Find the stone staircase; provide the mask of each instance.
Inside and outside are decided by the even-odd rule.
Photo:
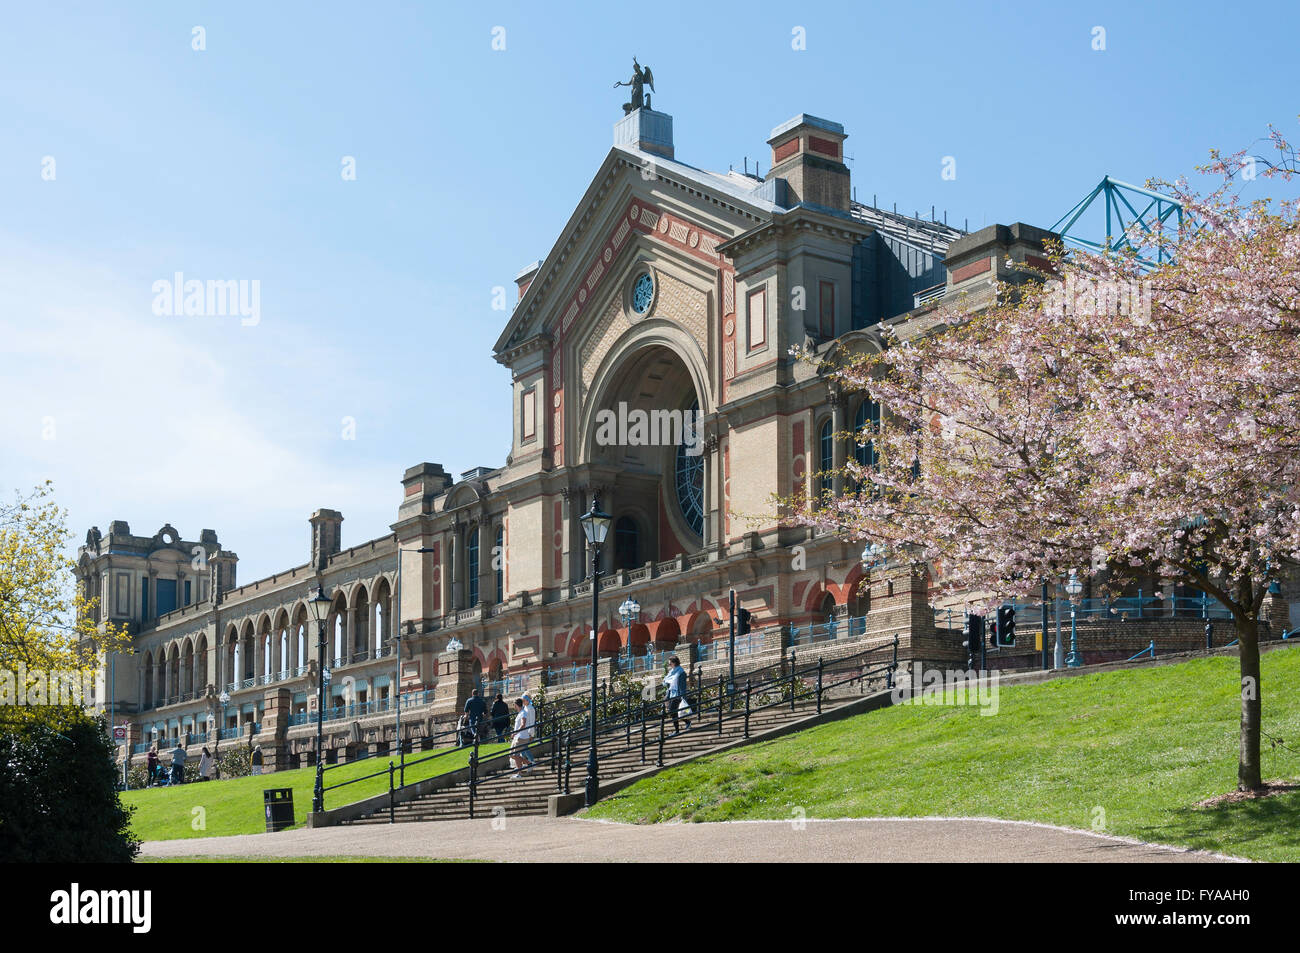
[[[549,796],[564,792],[562,775],[558,780],[549,757],[537,756],[537,765],[516,779],[512,769],[485,768],[476,784],[473,817],[547,815]],[[599,767],[602,787],[657,765],[660,725],[657,718],[646,726],[645,761],[641,754],[641,725],[634,724],[629,735],[624,731],[609,732],[598,737]],[[744,741],[744,718],[727,713],[720,730],[716,711],[704,713],[704,721],[694,720],[692,730],[671,736],[671,721],[665,730],[662,759],[665,765],[699,757],[720,746]],[[394,822],[466,819],[470,817],[469,783],[462,783],[396,804],[393,811]],[[751,739],[768,731],[805,719],[817,713],[816,700],[798,700],[793,709],[786,703],[750,713],[749,732]],[[574,736],[571,755],[570,792],[580,794],[584,787],[588,746],[587,735]],[[389,824],[389,812],[387,807],[342,823],[352,824]],[[850,697],[823,698],[823,714],[862,697],[858,693]],[[563,759],[557,759],[560,773],[564,771]]]

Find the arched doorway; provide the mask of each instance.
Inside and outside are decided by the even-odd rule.
[[[693,554],[703,549],[708,518],[707,485],[700,397],[695,377],[676,347],[655,340],[625,351],[602,368],[591,385],[599,396],[589,403],[584,420],[584,450],[590,462],[617,468],[615,484],[602,493],[601,505],[614,516],[613,545],[605,548],[605,570],[638,568],[649,561],[663,561],[684,553]]]

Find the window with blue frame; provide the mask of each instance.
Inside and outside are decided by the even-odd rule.
[[[878,464],[878,454],[873,439],[862,440],[864,436],[878,433],[880,422],[880,405],[869,399],[863,399],[859,405],[854,417],[854,453],[856,462],[863,467],[876,468]],[[858,481],[858,492],[864,489],[866,481]]]
[[[615,569],[631,569],[638,567],[639,551],[639,532],[635,521],[627,516],[621,516],[615,526]]]
[[[177,581],[173,579],[160,579],[155,580],[155,606],[157,615],[161,616],[177,608]]]

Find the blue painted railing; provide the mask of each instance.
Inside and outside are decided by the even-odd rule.
[[[820,624],[791,627],[790,642],[792,646],[808,645],[840,639],[862,638],[866,632],[866,616],[832,620]]]
[[[1079,621],[1095,618],[1122,619],[1154,619],[1169,618],[1192,619],[1231,619],[1231,611],[1216,599],[1207,596],[1158,598],[1143,594],[1140,589],[1138,595],[1130,597],[1082,599],[1073,604],[1074,618]],[[959,630],[963,627],[964,611],[959,605],[935,609],[936,624],[943,628]],[[1020,620],[1040,621],[1041,615],[1041,602],[1036,600],[1023,602],[1012,601],[1008,603],[1014,607]],[[1058,600],[1049,600],[1047,605],[1049,622],[1054,622],[1058,611],[1063,621],[1068,622],[1071,615],[1071,602],[1063,597]]]

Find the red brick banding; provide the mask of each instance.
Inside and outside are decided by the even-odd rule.
[[[952,280],[954,284],[958,283],[974,276],[990,270],[992,260],[989,258],[984,258],[952,271]]]

